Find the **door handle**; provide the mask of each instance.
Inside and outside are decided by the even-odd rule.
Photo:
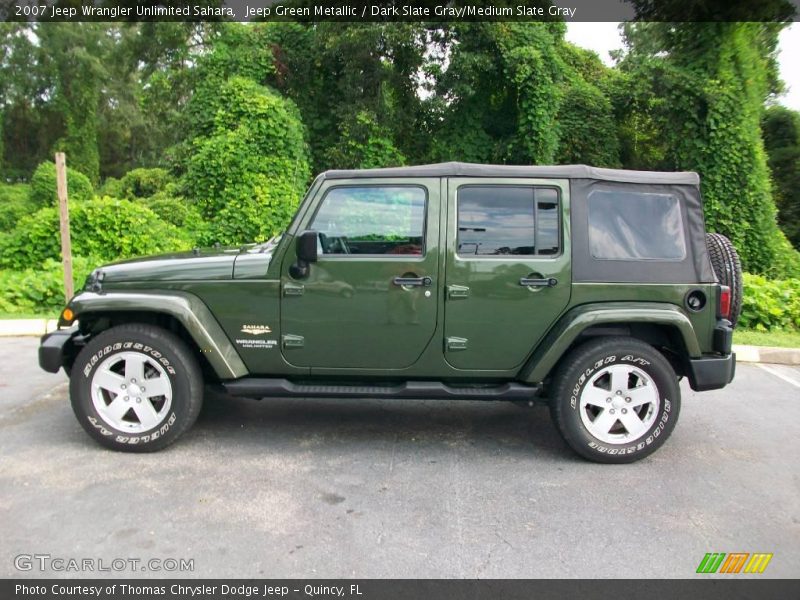
[[[421,286],[428,287],[432,285],[432,279],[428,275],[423,277],[395,277],[393,280],[393,284],[399,286]]]
[[[555,278],[543,278],[539,279],[522,277],[524,278],[520,278],[519,285],[526,287],[555,287],[559,281]]]

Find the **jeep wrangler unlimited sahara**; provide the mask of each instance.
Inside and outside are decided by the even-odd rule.
[[[337,397],[496,400],[548,402],[558,431],[579,455],[598,462],[625,463],[644,458],[663,444],[674,428],[680,408],[679,378],[686,377],[694,391],[721,389],[733,379],[732,332],[741,302],[741,271],[735,251],[726,238],[705,232],[698,177],[696,173],[655,173],[572,166],[498,166],[450,163],[408,167],[329,171],[317,176],[285,233],[265,243],[234,249],[203,250],[120,262],[96,269],[60,315],[59,330],[41,339],[40,366],[53,373],[63,367],[70,378],[71,405],[83,428],[101,444],[118,450],[153,451],[169,445],[193,424],[200,410],[205,384],[221,386],[230,395],[250,397]]]

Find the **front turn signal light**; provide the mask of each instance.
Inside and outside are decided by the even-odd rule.
[[[62,311],[61,315],[61,319],[68,324],[72,323],[72,320],[73,322],[75,316],[73,312],[70,308],[66,308]]]

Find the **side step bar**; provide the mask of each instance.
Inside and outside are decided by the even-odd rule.
[[[440,382],[410,381],[394,385],[351,385],[301,384],[278,378],[243,378],[223,383],[222,386],[229,395],[259,399],[273,397],[355,398],[441,399],[530,401],[541,392],[540,386],[531,386],[514,382],[489,386],[464,386],[450,385]]]

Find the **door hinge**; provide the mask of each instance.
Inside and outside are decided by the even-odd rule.
[[[470,290],[469,287],[458,285],[448,285],[447,290],[448,298],[453,299],[461,299],[468,298]]]
[[[468,339],[459,337],[447,337],[446,340],[446,349],[449,351],[456,351],[467,350],[468,344]]]
[[[286,334],[282,336],[282,346],[287,349],[292,348],[304,348],[304,337],[302,336],[290,334]]]
[[[283,283],[283,292],[284,296],[300,296],[304,294],[304,285],[289,282]]]

